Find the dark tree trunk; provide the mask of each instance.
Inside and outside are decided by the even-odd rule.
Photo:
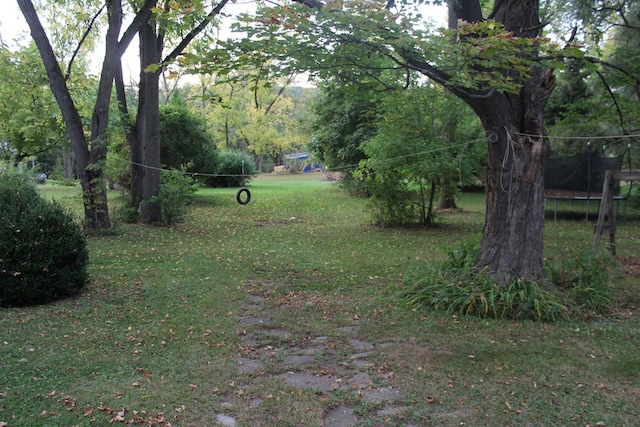
[[[103,170],[102,166],[106,157],[106,147],[100,138],[91,145],[91,152],[84,133],[82,120],[79,114],[69,91],[62,71],[37,14],[30,0],[18,0],[18,4],[30,28],[31,34],[42,58],[50,83],[51,90],[57,102],[64,120],[78,167],[78,174],[82,189],[85,218],[85,227],[95,229],[109,228],[111,226],[108,212],[106,188]],[[111,13],[115,13],[114,20],[121,11],[117,8]],[[94,112],[98,112],[98,103]]]
[[[162,221],[160,205],[151,201],[158,193],[160,188],[161,174],[160,143],[159,102],[159,82],[160,70],[152,72],[146,71],[147,66],[161,63],[162,37],[158,35],[154,25],[146,25],[139,31],[140,43],[140,59],[141,67],[139,91],[139,102],[136,120],[136,146],[130,148],[133,162],[132,169],[132,199],[137,203],[143,202],[143,218],[145,223],[157,223]]]
[[[487,269],[499,282],[504,283],[514,277],[526,280],[536,280],[544,277],[543,266],[544,188],[544,164],[550,148],[543,124],[545,106],[554,86],[554,78],[551,70],[533,67],[529,78],[523,80],[519,93],[500,93],[496,91],[481,93],[463,90],[454,86],[449,89],[472,107],[481,120],[489,138],[487,163],[486,202],[485,222],[479,256],[475,264],[478,270]],[[529,38],[538,36],[542,27],[539,21],[538,0],[496,0],[490,18],[502,23],[507,31],[518,37]],[[458,18],[471,23],[483,20],[478,0],[462,0],[450,3],[450,27],[455,28]],[[425,73],[446,80],[446,75],[438,71],[429,70],[425,66]]]
[[[106,0],[109,20],[105,44],[105,56],[99,84],[97,97],[92,117],[91,144],[89,144],[85,135],[82,121],[66,84],[66,80],[33,5],[31,0],[18,0],[18,4],[30,28],[32,36],[42,58],[50,83],[51,88],[62,114],[71,143],[82,189],[86,227],[96,229],[109,228],[111,225],[109,217],[104,166],[106,160],[107,146],[106,132],[108,127],[109,109],[114,78],[121,57],[136,32],[151,16],[150,0],[146,0],[144,5],[120,40],[118,40],[122,24],[123,14],[120,0]]]
[[[533,67],[529,78],[524,81],[518,94],[505,94],[495,93],[487,98],[465,98],[467,102],[479,116],[489,136],[486,191],[486,213],[479,257],[476,264],[478,269],[485,268],[503,283],[514,276],[528,281],[543,278],[544,174],[545,160],[550,150],[543,123],[545,105],[554,87],[553,70]],[[536,0],[497,1],[491,17],[504,24],[505,28],[520,37],[534,37],[538,35],[541,27],[538,18],[538,4]]]

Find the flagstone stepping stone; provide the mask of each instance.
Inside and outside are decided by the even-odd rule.
[[[238,372],[242,374],[244,373],[251,374],[258,372],[264,371],[264,365],[261,361],[254,359],[240,357],[236,359]]]
[[[341,386],[334,378],[326,375],[316,375],[304,372],[289,372],[276,376],[279,378],[289,386],[302,388],[315,389],[325,392],[329,392],[337,389]]]
[[[274,337],[283,340],[288,340],[292,338],[293,334],[289,331],[281,329],[266,329],[259,332],[262,334],[270,337]]]
[[[408,406],[393,406],[389,407],[386,407],[381,409],[377,411],[377,414],[383,416],[389,416],[398,415],[410,409]]]
[[[290,355],[284,357],[283,360],[282,365],[289,367],[303,367],[311,365],[315,362],[315,357],[310,355]]]
[[[388,387],[383,387],[370,390],[363,390],[358,392],[362,397],[365,402],[374,403],[380,403],[386,401],[392,401],[400,399],[401,395],[399,391],[395,389]]]
[[[222,414],[218,414],[216,417],[216,420],[219,425],[223,427],[236,427],[237,425],[237,421],[233,417]]]
[[[264,324],[271,323],[272,320],[268,318],[264,317],[247,316],[239,320],[240,324],[247,325],[260,324]]]
[[[352,388],[361,389],[365,389],[371,387],[373,383],[370,376],[366,373],[360,372],[348,381],[348,383]]]
[[[350,346],[353,347],[354,350],[358,352],[368,352],[374,350],[374,346],[370,343],[362,341],[355,339],[349,339],[348,341]]]
[[[323,427],[350,427],[355,425],[358,421],[357,415],[356,417],[353,409],[345,406],[338,406],[338,407],[331,409],[325,416],[323,420]]]

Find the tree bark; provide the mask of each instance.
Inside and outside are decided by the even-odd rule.
[[[478,270],[485,269],[503,284],[515,277],[524,280],[537,280],[543,278],[544,176],[545,161],[550,149],[543,122],[545,105],[554,87],[553,70],[533,67],[529,77],[521,81],[521,90],[517,93],[502,93],[489,89],[483,92],[455,86],[448,86],[449,90],[470,105],[481,120],[488,137],[488,145],[485,222],[479,255],[475,265]],[[539,21],[538,0],[496,0],[490,18],[502,23],[507,31],[518,37],[531,38],[538,36],[542,27]],[[450,11],[450,25],[460,19],[470,22],[476,22],[482,19],[478,0],[460,0]],[[449,83],[449,76],[422,59],[406,58],[409,65],[442,84]],[[511,70],[501,70],[507,74]]]
[[[106,189],[103,171],[100,165],[101,148],[90,152],[89,145],[85,136],[82,121],[69,91],[63,74],[45,31],[33,6],[31,0],[18,0],[18,4],[29,26],[32,37],[39,51],[49,79],[51,89],[57,102],[67,129],[78,168],[78,174],[82,189],[85,218],[85,227],[95,229],[107,228],[111,226],[108,213]]]
[[[66,80],[37,14],[31,0],[18,0],[18,4],[30,28],[31,33],[42,58],[50,83],[51,88],[61,111],[68,133],[78,170],[78,177],[82,187],[85,218],[85,227],[94,229],[111,228],[109,216],[104,166],[106,160],[107,146],[106,132],[108,127],[109,111],[114,78],[121,57],[137,31],[151,16],[150,0],[146,0],[144,5],[118,42],[123,16],[121,0],[107,0],[107,6],[109,21],[105,43],[105,55],[95,104],[92,117],[91,145],[85,136],[82,121],[66,84]]]
[[[163,69],[162,64],[175,60],[195,37],[204,30],[221,11],[229,0],[221,0],[198,25],[187,34],[173,51],[163,59],[162,54],[164,46],[164,33],[158,32],[155,22],[140,28],[139,32],[140,44],[140,61],[141,69],[139,89],[139,102],[134,134],[127,136],[130,144],[132,164],[132,178],[131,201],[135,207],[142,207],[144,222],[149,223],[156,223],[162,220],[160,205],[151,201],[153,197],[159,193],[161,181],[159,98],[160,75]],[[147,71],[150,65],[160,65],[156,71]],[[155,6],[157,0],[146,0],[152,3],[149,7]]]
[[[141,28],[139,33],[140,43],[140,62],[141,68],[139,90],[139,100],[136,124],[137,146],[131,147],[131,155],[137,159],[137,164],[132,166],[132,199],[141,204],[144,223],[158,223],[163,220],[159,203],[152,202],[152,198],[158,194],[160,188],[161,176],[160,141],[159,102],[159,83],[160,69],[153,72],[147,70],[148,65],[160,64],[163,39],[157,33],[155,25],[150,24]]]
[[[550,151],[550,144],[545,132],[543,121],[545,105],[555,85],[553,70],[533,67],[529,78],[523,81],[518,94],[502,94],[495,92],[489,97],[463,97],[480,118],[489,137],[486,191],[486,213],[480,252],[475,266],[479,269],[487,269],[502,284],[514,277],[526,280],[537,280],[543,278],[544,178],[545,160]],[[538,17],[538,2],[534,0],[522,0],[510,1],[496,0],[491,17],[504,24],[506,30],[511,31],[518,37],[537,37],[541,28]]]

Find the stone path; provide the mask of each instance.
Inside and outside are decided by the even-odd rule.
[[[241,352],[236,359],[238,375],[246,381],[261,381],[276,379],[289,387],[314,390],[318,399],[325,399],[335,392],[349,393],[365,402],[375,404],[379,408],[377,414],[383,416],[392,416],[406,411],[407,407],[397,404],[403,399],[402,391],[393,387],[393,375],[382,372],[371,374],[373,364],[368,360],[378,353],[374,344],[358,339],[359,320],[353,320],[353,324],[339,329],[340,336],[338,340],[306,333],[304,337],[298,336],[281,326],[275,325],[269,313],[274,307],[262,296],[265,284],[251,282],[248,286],[250,292],[249,301],[245,306],[237,328],[241,343]],[[324,415],[322,426],[327,427],[346,427],[355,425],[360,419],[351,406],[337,406],[329,409]],[[227,413],[217,413],[217,423],[224,427],[239,427],[238,421]],[[250,408],[259,408],[264,402],[260,399],[247,399],[243,404]],[[230,399],[221,406],[230,409],[239,404],[237,399]],[[261,420],[254,420],[253,425],[263,425]],[[240,390],[244,384],[236,384]],[[403,427],[415,427],[409,423]]]

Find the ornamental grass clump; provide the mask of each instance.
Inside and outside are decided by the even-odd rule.
[[[605,260],[592,258],[565,259],[556,264],[550,263],[547,272],[547,278],[545,282],[525,281],[515,277],[505,284],[498,284],[486,270],[479,271],[473,267],[478,248],[470,243],[464,243],[451,251],[447,259],[438,265],[430,266],[415,273],[406,280],[404,294],[410,304],[420,308],[427,308],[441,310],[451,314],[506,319],[527,319],[551,321],[572,317],[583,318],[591,313],[604,314],[609,310],[613,302],[608,285],[608,268]]]
[[[43,198],[26,176],[14,172],[0,171],[0,306],[20,306],[44,303],[78,293],[86,285],[88,256],[85,237],[82,229],[74,220],[72,216],[59,205]]]

